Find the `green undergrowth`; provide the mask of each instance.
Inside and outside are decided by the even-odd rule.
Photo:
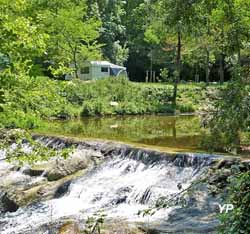
[[[134,83],[125,78],[110,78],[89,82],[84,82],[79,80],[67,81],[52,80],[46,77],[26,77],[4,90],[4,103],[0,104],[1,108],[0,117],[0,126],[12,128],[16,127],[33,129],[40,126],[42,120],[61,119],[73,119],[88,116],[123,115],[136,115],[160,113],[174,113],[171,103],[172,89],[172,85],[160,84],[156,85],[152,84]],[[181,85],[179,89],[178,103],[177,108],[180,113],[193,112],[197,111],[202,100],[205,88],[200,85]]]

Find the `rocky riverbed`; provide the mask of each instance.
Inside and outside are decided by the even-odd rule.
[[[46,162],[39,162],[33,165],[18,166],[2,160],[0,164],[0,232],[4,234],[24,234],[35,233],[39,234],[52,233],[58,234],[81,233],[86,227],[86,220],[97,213],[105,213],[103,228],[109,233],[126,234],[141,233],[145,231],[152,233],[191,233],[195,234],[214,233],[219,225],[217,217],[219,210],[219,204],[223,204],[223,195],[226,190],[227,178],[239,171],[249,170],[249,162],[234,158],[221,156],[198,154],[171,154],[137,148],[127,145],[104,141],[77,141],[64,138],[36,136],[34,138],[48,147],[52,147],[58,150],[64,148],[74,146],[74,150],[67,159],[53,158]],[[150,209],[163,200],[167,202],[171,198],[174,202],[171,206],[161,209],[151,216],[144,217],[137,215],[138,211]],[[189,193],[183,195],[185,206],[180,205],[180,194],[188,189]],[[4,150],[1,150],[0,157],[4,158]]]

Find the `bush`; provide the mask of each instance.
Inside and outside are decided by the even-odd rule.
[[[249,171],[240,174],[232,178],[226,203],[224,204],[232,204],[234,207],[233,211],[224,214],[220,216],[221,223],[221,227],[219,231],[220,234],[250,234],[250,227],[249,223],[250,219],[250,192],[249,194],[250,186],[250,173]]]
[[[32,113],[25,113],[22,111],[18,110],[16,111],[7,111],[0,113],[0,119],[1,119],[0,123],[0,127],[11,128],[18,128],[29,129],[33,129],[41,125],[41,119],[36,115]]]
[[[170,78],[169,74],[169,70],[166,68],[162,68],[164,69],[160,69],[160,72],[161,82],[170,82],[170,83],[174,81]]]
[[[170,86],[166,85],[147,85],[130,82],[127,78],[119,78],[113,77],[94,81],[84,82],[80,80],[66,81],[54,80],[44,77],[22,77],[14,82],[10,88],[7,88],[3,91],[4,101],[1,97],[0,106],[2,115],[11,117],[0,119],[1,126],[34,128],[41,123],[40,119],[70,119],[82,116],[109,115],[141,114],[160,113],[173,113],[171,102],[172,90]],[[187,105],[179,105],[181,112],[190,112],[195,111],[191,104]],[[180,88],[180,92],[182,96],[189,91]],[[116,102],[119,103],[114,106],[109,103]],[[188,100],[184,99],[179,102],[186,101]]]
[[[195,112],[195,110],[194,106],[190,103],[185,103],[187,104],[181,104],[177,105],[177,109],[182,113],[191,113]]]
[[[82,117],[87,116],[94,116],[99,115],[112,114],[112,112],[111,107],[108,107],[108,105],[106,101],[99,99],[95,99],[97,100],[93,100],[84,102],[83,107],[83,108],[80,114]]]
[[[250,122],[249,106],[250,101],[249,88],[249,82],[244,77],[244,73],[240,69],[236,67],[233,73],[233,79],[228,83],[224,89],[220,90],[217,95],[215,95],[211,98],[210,102],[206,103],[205,112],[206,110],[206,115],[204,115],[203,122],[206,127],[208,127],[210,135],[209,138],[208,147],[214,150],[217,150],[218,142],[219,141],[224,150],[229,152],[236,153],[240,150],[241,139],[240,136],[241,132],[246,131],[248,127]]]
[[[174,108],[173,108],[172,104],[167,104],[169,105],[162,105],[158,106],[159,113],[167,113],[174,114],[175,112]]]

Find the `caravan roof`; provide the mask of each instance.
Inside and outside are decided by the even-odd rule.
[[[89,62],[90,64],[96,66],[94,65],[99,66],[107,66],[113,68],[125,69],[126,71],[126,68],[125,67],[116,65],[111,63],[107,61],[91,61]]]

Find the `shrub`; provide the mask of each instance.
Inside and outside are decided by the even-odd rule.
[[[32,113],[25,113],[22,111],[18,110],[14,111],[10,110],[12,111],[7,111],[0,113],[0,117],[1,119],[0,123],[1,127],[10,128],[18,128],[29,129],[33,129],[37,127],[41,124],[41,120],[36,114]]]
[[[169,76],[169,70],[166,68],[164,68],[160,70],[161,83],[162,82],[172,82],[172,81]]]
[[[159,113],[167,113],[174,114],[175,111],[172,105],[170,104],[166,104],[168,105],[161,105],[157,107],[159,108],[157,108]]]
[[[84,82],[80,80],[66,81],[54,80],[44,77],[23,77],[13,83],[13,87],[7,88],[3,91],[4,101],[1,97],[0,106],[3,116],[10,114],[8,118],[4,118],[0,119],[1,126],[33,128],[40,124],[40,119],[52,119],[50,118],[69,119],[76,118],[82,116],[109,115],[118,114],[124,115],[127,114],[174,113],[170,105],[171,101],[172,90],[169,85],[152,85],[139,84],[131,82],[126,78],[118,78],[114,77],[93,81]],[[180,105],[181,112],[189,112],[194,110],[191,104],[184,105]],[[185,96],[186,92],[191,97],[192,91],[180,88],[181,96]],[[118,106],[111,106],[109,102],[118,102]],[[180,102],[184,101],[187,102],[186,98],[181,97]],[[187,99],[192,101],[194,98],[188,97]],[[11,115],[15,112],[19,113]],[[190,89],[194,89],[192,86]]]
[[[187,104],[179,104],[177,107],[178,110],[182,113],[191,113],[195,112],[195,110],[194,106],[190,103],[185,103]]]
[[[204,112],[206,111],[206,115],[204,115],[203,122],[206,127],[208,127],[210,135],[209,140],[210,145],[208,145],[211,149],[218,150],[214,147],[217,146],[218,138],[225,151],[236,153],[240,150],[240,146],[241,142],[240,133],[245,131],[249,125],[250,119],[249,105],[250,101],[249,88],[249,83],[240,68],[234,67],[233,78],[221,91],[220,89],[216,96],[214,94],[210,101],[206,105]]]
[[[250,233],[250,227],[249,223],[250,219],[250,192],[249,194],[250,186],[250,171],[241,173],[231,179],[231,183],[230,185],[226,203],[228,204],[232,204],[234,207],[233,211],[229,212],[230,213],[225,213],[220,216],[221,223],[221,227],[219,231],[220,234],[246,234]]]
[[[112,108],[108,106],[107,101],[99,99],[95,99],[97,100],[93,100],[84,102],[82,112],[81,110],[81,115],[82,117],[87,116],[103,115],[107,114],[111,114],[113,113],[111,109]]]

